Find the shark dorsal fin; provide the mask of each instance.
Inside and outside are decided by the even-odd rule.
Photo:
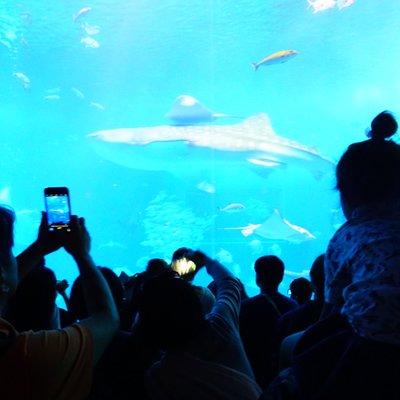
[[[267,114],[261,112],[247,118],[243,122],[239,123],[244,127],[250,132],[252,132],[257,135],[258,134],[266,135],[271,136],[277,136],[271,124],[271,122]]]

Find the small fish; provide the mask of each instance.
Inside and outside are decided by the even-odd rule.
[[[222,208],[218,208],[220,212],[233,213],[239,212],[244,210],[245,208],[245,206],[243,204],[239,203],[231,203]]]
[[[85,7],[81,9],[75,14],[74,14],[72,18],[75,23],[79,17],[88,12],[92,10],[92,8],[90,7]]]
[[[299,53],[295,50],[283,50],[274,53],[266,57],[260,61],[255,63],[252,63],[252,67],[253,65],[255,71],[261,66],[267,66],[285,62],[292,58]]]
[[[202,181],[196,185],[197,188],[205,193],[214,194],[216,193],[216,190],[215,185],[206,181]]]
[[[355,3],[355,0],[337,0],[337,5],[339,9],[340,10],[344,8],[348,7]]]
[[[29,47],[29,43],[28,40],[24,37],[22,37],[20,41],[23,46],[25,47]]]
[[[105,110],[105,108],[102,104],[94,102],[91,102],[90,104],[91,106],[100,110],[103,111]]]
[[[83,99],[85,98],[84,94],[78,89],[74,87],[71,88],[71,89],[78,98]]]
[[[81,38],[80,42],[85,44],[85,47],[94,48],[99,48],[100,46],[99,42],[91,37],[90,36],[86,36],[88,37]]]
[[[258,255],[263,253],[264,251],[264,247],[262,243],[259,239],[254,239],[249,242],[249,246],[253,255]]]
[[[81,23],[81,28],[89,35],[94,35],[99,33],[100,32],[100,28],[99,26],[91,25],[85,21]]]
[[[223,248],[219,248],[221,249],[215,254],[215,258],[220,262],[223,264],[229,264],[233,262],[233,255],[227,250]]]
[[[55,87],[53,88],[47,89],[46,88],[45,93],[50,94],[56,94],[61,92],[61,88],[59,87]]]
[[[318,13],[316,12],[322,11],[335,7],[337,4],[336,0],[314,0],[316,1],[307,0],[308,4],[309,4],[308,8],[310,8],[310,7],[314,9],[313,13]]]
[[[45,95],[44,98],[46,100],[59,100],[60,98],[61,97],[57,94],[52,94],[48,95]]]
[[[26,90],[29,89],[30,89],[30,80],[26,75],[21,72],[17,72],[13,73],[13,77],[14,76],[21,81],[22,85]]]

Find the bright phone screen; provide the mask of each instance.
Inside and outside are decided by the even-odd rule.
[[[46,204],[46,208],[48,224],[50,228],[57,229],[67,228],[70,221],[70,211],[68,194],[64,193],[60,194],[46,194],[45,198]]]

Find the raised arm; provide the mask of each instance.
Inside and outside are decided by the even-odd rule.
[[[224,318],[234,329],[238,329],[238,318],[241,300],[240,289],[240,282],[228,269],[216,260],[212,259],[205,254],[199,251],[195,251],[190,257],[195,264],[199,266],[205,266],[208,273],[214,280],[217,288],[216,302],[212,310],[212,314],[217,314]]]
[[[119,315],[110,290],[106,281],[90,255],[90,237],[84,223],[84,219],[73,216],[71,218],[71,232],[66,233],[64,246],[66,251],[72,255],[79,269],[83,287],[87,309],[89,313],[89,317],[78,322],[89,329],[92,335],[94,344],[94,362],[96,363],[101,356],[119,327]]]
[[[43,257],[59,249],[62,245],[62,236],[57,232],[50,232],[47,227],[46,217],[44,212],[42,212],[42,217],[37,240],[16,257],[18,268],[18,272],[20,280],[28,274],[34,267],[38,265]]]

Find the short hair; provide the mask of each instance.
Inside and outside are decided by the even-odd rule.
[[[312,287],[311,282],[307,279],[303,277],[298,277],[300,278],[296,278],[290,283],[289,287],[291,292],[291,298],[302,304],[308,300],[310,300],[312,296]]]
[[[146,268],[146,272],[153,276],[163,272],[166,270],[170,269],[169,264],[163,259],[157,258],[153,258],[148,261]]]
[[[182,349],[194,340],[206,324],[205,316],[200,299],[193,286],[189,283],[181,278],[169,275],[163,275],[150,279],[143,284],[140,301],[139,311],[140,323],[144,332],[144,337],[152,344],[163,350],[169,350]]]
[[[391,140],[385,140],[392,136],[397,130],[397,122],[391,113],[385,111],[376,116],[371,124],[371,139],[361,142],[351,144],[338,162],[336,170],[336,178],[337,182],[336,187],[339,191],[343,199],[351,209],[355,208],[362,205],[371,204],[393,200],[400,197],[400,146]]]
[[[271,286],[278,286],[282,282],[284,274],[284,264],[281,259],[274,255],[267,255],[265,256],[259,257],[256,261],[254,266],[257,278],[259,282]]]
[[[14,244],[14,230],[15,214],[13,210],[9,207],[0,204],[0,250],[8,250],[12,248]]]

